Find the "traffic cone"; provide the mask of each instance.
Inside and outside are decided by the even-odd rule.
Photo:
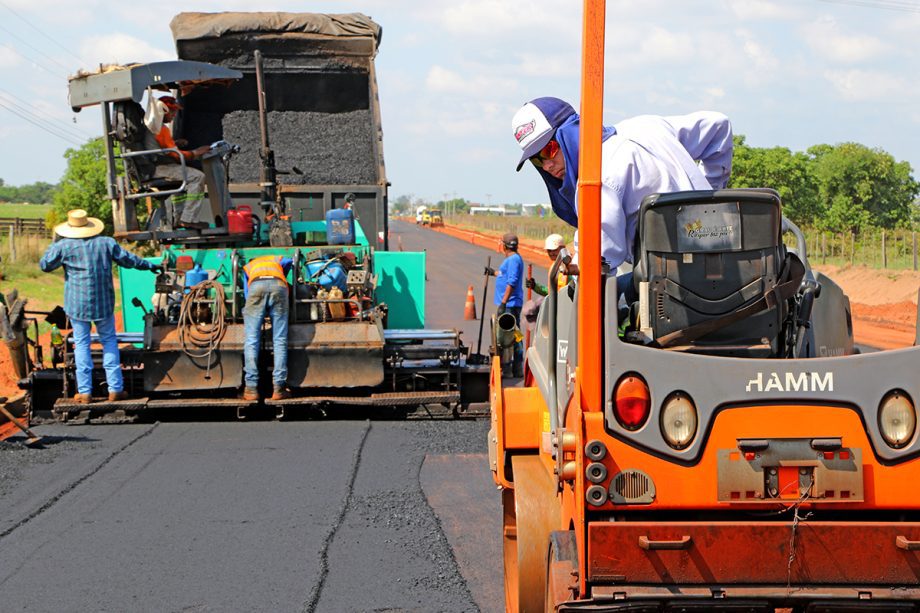
[[[466,300],[464,314],[464,320],[476,320],[477,318],[474,293],[472,285],[469,285]]]

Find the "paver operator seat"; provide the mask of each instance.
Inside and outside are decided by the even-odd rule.
[[[122,158],[128,183],[126,192],[134,196],[149,196],[159,201],[169,227],[174,227],[175,211],[169,196],[186,192],[186,182],[154,177],[158,158],[166,155],[161,149],[154,136],[144,123],[144,109],[132,99],[113,103],[113,128],[114,136],[123,149]],[[152,214],[147,229],[156,230],[150,223],[156,221]]]
[[[640,331],[663,347],[716,355],[747,357],[781,357],[789,340],[786,335],[791,298],[798,290],[805,269],[796,256],[786,251],[782,241],[781,200],[775,191],[766,189],[682,192],[647,196],[641,204],[633,281],[639,294],[638,314]]]

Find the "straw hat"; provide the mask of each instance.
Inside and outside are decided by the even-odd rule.
[[[87,238],[95,236],[101,233],[104,228],[104,224],[99,219],[87,216],[86,210],[77,209],[67,212],[68,221],[54,226],[54,232],[59,235],[65,238]]]

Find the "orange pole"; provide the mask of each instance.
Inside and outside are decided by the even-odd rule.
[[[579,239],[578,259],[579,265],[578,339],[578,367],[581,375],[582,405],[584,411],[602,411],[602,362],[603,350],[600,252],[601,248],[600,231],[601,220],[600,201],[601,177],[601,134],[602,130],[605,21],[605,0],[585,0],[584,5],[581,105],[580,114],[580,141],[578,195]]]

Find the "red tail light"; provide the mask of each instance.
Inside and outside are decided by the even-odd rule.
[[[643,426],[647,420],[650,412],[650,395],[648,387],[644,381],[637,376],[626,376],[619,381],[614,391],[614,414],[621,426],[628,430],[636,430]]]

